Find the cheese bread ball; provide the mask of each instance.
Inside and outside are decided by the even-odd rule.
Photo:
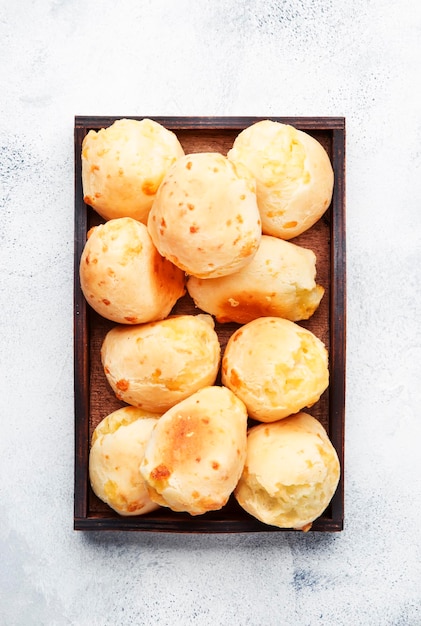
[[[91,229],[81,257],[79,274],[82,292],[92,308],[105,318],[123,324],[135,324],[163,319],[168,315],[176,302],[185,292],[185,276],[182,271],[160,255],[153,244],[145,225],[131,218],[116,218]]]
[[[84,201],[106,220],[119,217],[132,217],[145,223],[157,190],[168,168],[179,158],[184,155],[184,151],[175,134],[158,123],[149,119],[138,120],[128,119],[119,119],[107,128],[97,131],[89,130],[82,143],[82,178]]]
[[[197,307],[215,316],[219,323],[234,322],[244,324],[263,316],[277,316],[294,321],[309,319],[318,307],[324,293],[324,288],[315,282],[316,272],[316,256],[312,251],[271,236],[263,235],[258,251],[250,263],[233,274],[219,278],[203,279],[192,277],[188,278],[187,289]]]
[[[229,339],[222,361],[222,383],[228,387],[246,404],[250,417],[262,422],[272,422],[286,417],[314,404],[328,386],[329,379],[327,350],[324,345],[313,333],[293,322],[277,317],[261,317],[239,328]]]
[[[158,191],[148,218],[148,226],[153,242],[161,254],[189,274],[204,278],[227,275],[234,272],[248,263],[257,251],[261,236],[261,222],[256,200],[255,183],[248,173],[236,168],[224,155],[217,153],[199,153],[187,155],[180,159],[171,167]]]
[[[247,167],[255,178],[257,186],[257,199],[262,221],[263,233],[279,237],[287,240],[297,236],[315,224],[329,207],[332,196],[334,180],[334,172],[328,155],[322,145],[310,135],[291,126],[270,120],[262,120],[243,130],[236,138],[232,148],[228,153],[228,158],[236,163]]]
[[[243,472],[234,493],[239,504],[250,514],[264,523],[282,528],[292,528],[306,531],[310,529],[312,522],[324,512],[336,491],[340,476],[340,466],[337,454],[325,430],[318,420],[306,413],[301,412],[280,421],[255,426],[248,431],[247,456]]]
[[[218,510],[226,504],[238,481],[243,469],[246,453],[247,427],[247,413],[244,404],[229,390],[222,387],[211,386],[200,390],[165,413],[159,421],[148,443],[140,469],[142,475],[148,486],[150,497],[159,504],[180,512],[185,511],[195,516],[214,510]]]
[[[118,326],[107,332],[101,348],[101,358],[106,378],[117,397],[128,404],[156,412],[163,412],[204,386],[211,385],[215,382],[220,362],[220,347],[213,320],[208,314],[174,316],[161,321],[131,326]]]
[[[91,485],[94,492],[100,499],[121,515],[127,516],[145,514],[158,508],[157,504],[150,499],[145,483],[139,471],[139,466],[143,459],[145,447],[160,416],[134,407],[124,407],[112,413],[103,419],[95,429],[93,433],[89,459],[89,473]]]

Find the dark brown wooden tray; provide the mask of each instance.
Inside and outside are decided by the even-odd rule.
[[[313,523],[311,531],[333,532],[342,530],[344,515],[344,449],[346,278],[345,271],[345,119],[340,117],[295,118],[287,117],[258,118],[254,117],[167,117],[143,116],[155,120],[176,133],[186,153],[216,151],[226,154],[240,130],[261,119],[270,119],[289,124],[312,135],[322,143],[331,158],[335,174],[334,194],[330,208],[314,227],[291,241],[314,250],[317,256],[317,280],[326,290],[322,303],[311,319],[301,324],[313,332],[325,343],[329,353],[330,385],[317,404],[308,411],[324,425],[338,454],[342,469],[340,482],[328,509]],[[75,405],[75,478],[74,529],[79,530],[118,530],[199,533],[278,532],[283,530],[260,522],[249,515],[231,498],[226,506],[219,511],[193,517],[164,508],[144,516],[125,517],[119,516],[93,494],[89,484],[88,463],[91,434],[98,422],[111,412],[124,405],[116,399],[105,379],[100,360],[100,347],[105,334],[114,324],[100,317],[86,303],[80,289],[79,278],[79,261],[86,239],[86,233],[90,227],[103,221],[83,200],[81,177],[81,147],[84,136],[91,129],[97,130],[108,126],[122,117],[141,120],[139,116],[95,117],[76,116],[75,121],[75,240],[74,263],[74,383]],[[230,335],[237,326],[215,324],[223,350]],[[189,297],[185,296],[176,306],[173,312],[198,312]]]

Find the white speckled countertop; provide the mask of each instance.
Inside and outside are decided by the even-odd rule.
[[[421,5],[419,1],[249,0],[121,0],[22,0],[0,3],[0,221],[1,296],[0,581],[0,625],[5,626],[232,625],[271,626],[416,626],[421,624],[421,326],[421,150],[421,98],[418,84],[421,61]],[[213,115],[346,116],[347,125],[348,342],[346,436],[346,530],[336,535],[288,533],[205,536],[73,532],[73,366],[72,343],[73,214],[73,115]]]

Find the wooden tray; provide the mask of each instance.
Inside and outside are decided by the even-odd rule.
[[[317,256],[317,281],[325,287],[326,291],[319,308],[309,321],[301,322],[324,342],[329,352],[330,386],[317,403],[308,411],[324,425],[338,454],[342,469],[340,483],[328,509],[313,523],[311,531],[342,531],[344,514],[344,417],[345,395],[345,128],[345,118],[170,117],[157,117],[145,116],[155,120],[176,133],[186,153],[216,151],[226,155],[239,131],[261,119],[270,119],[289,124],[314,136],[326,149],[331,159],[335,174],[335,186],[331,206],[321,220],[309,230],[291,241],[314,250]],[[118,515],[94,495],[89,485],[88,464],[90,442],[92,431],[101,419],[124,404],[117,400],[106,381],[100,361],[100,347],[105,334],[115,324],[100,317],[86,303],[79,286],[79,262],[89,227],[103,221],[90,207],[84,204],[81,177],[81,145],[86,132],[110,126],[118,117],[92,117],[76,116],[75,121],[75,243],[74,276],[75,477],[74,528],[78,530],[119,530],[199,533],[262,532],[279,532],[283,529],[265,525],[246,513],[232,497],[222,510],[199,516],[177,513],[165,508],[143,516],[123,517]],[[237,326],[215,324],[223,350],[230,335]],[[172,312],[198,313],[189,297],[185,296],[176,306]],[[139,120],[143,117],[121,116]]]

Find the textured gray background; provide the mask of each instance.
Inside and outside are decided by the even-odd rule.
[[[0,177],[1,341],[0,622],[1,626],[233,625],[304,626],[323,625],[416,626],[421,624],[421,484],[420,423],[421,302],[420,271],[421,120],[420,75],[421,5],[418,0],[311,0],[206,0],[105,0],[98,2],[79,0],[0,0]],[[280,534],[205,536],[75,533],[72,529],[73,497],[72,294],[73,248],[73,115],[344,115],[347,119],[348,348],[346,454],[346,530],[340,535]]]

